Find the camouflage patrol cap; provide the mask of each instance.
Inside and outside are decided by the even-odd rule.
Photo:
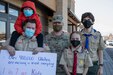
[[[55,22],[62,22],[63,18],[62,15],[54,15],[52,21]]]

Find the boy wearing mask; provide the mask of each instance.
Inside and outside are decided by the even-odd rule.
[[[10,46],[13,46],[14,48],[15,42],[16,42],[18,38],[21,34],[25,36],[24,29],[23,31],[22,26],[25,20],[28,19],[35,19],[36,21],[36,30],[33,36],[31,37],[34,42],[35,38],[34,40],[35,36],[37,40],[37,43],[41,43],[37,45],[39,46],[37,47],[43,47],[43,35],[41,34],[42,26],[42,25],[38,16],[36,12],[36,8],[33,2],[29,1],[27,1],[23,3],[21,9],[21,11],[14,25],[14,27],[16,31],[13,32],[11,37],[10,44],[9,42]]]
[[[87,75],[103,75],[103,50],[105,49],[105,45],[102,37],[100,32],[95,30],[94,28],[93,30],[93,26],[95,19],[92,13],[88,12],[84,13],[83,12],[81,19],[82,24],[83,22],[84,29],[81,31],[82,35],[82,40],[84,44],[85,49],[89,52],[91,59],[93,63],[93,66],[89,68]]]

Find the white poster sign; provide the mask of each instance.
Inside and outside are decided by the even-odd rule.
[[[45,53],[39,52],[38,54],[34,55],[32,55],[32,52],[20,51],[16,51],[16,55],[14,56],[10,56],[8,52],[6,50],[2,50],[0,53],[0,75],[56,75],[56,66],[57,54],[55,53]]]

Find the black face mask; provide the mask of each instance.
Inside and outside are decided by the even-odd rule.
[[[76,46],[80,45],[80,41],[78,40],[71,40],[71,45],[72,43],[73,47],[78,47]]]
[[[85,28],[90,28],[91,26],[92,25],[93,25],[90,20],[85,20],[83,23],[83,24]]]

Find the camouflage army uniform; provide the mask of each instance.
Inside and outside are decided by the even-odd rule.
[[[69,43],[69,34],[64,32],[59,36],[54,35],[54,32],[52,32],[46,36],[44,40],[44,43],[48,45],[49,47],[51,52],[56,53],[57,53],[57,74],[55,75],[66,75],[62,66],[59,66],[59,63],[63,50],[68,47]]]
[[[89,50],[88,50],[91,58],[93,62],[94,67],[96,64],[98,67],[97,61],[98,63],[98,59],[97,50],[104,50],[105,46],[103,39],[100,32],[93,29],[92,29],[91,33],[89,33],[93,35],[89,36]],[[83,34],[89,34],[87,33],[83,30],[81,31],[82,35],[82,41],[85,46],[85,42],[86,38]],[[95,72],[97,71],[91,70]],[[96,63],[95,64],[95,62],[96,62]],[[98,68],[97,69],[98,71]]]

